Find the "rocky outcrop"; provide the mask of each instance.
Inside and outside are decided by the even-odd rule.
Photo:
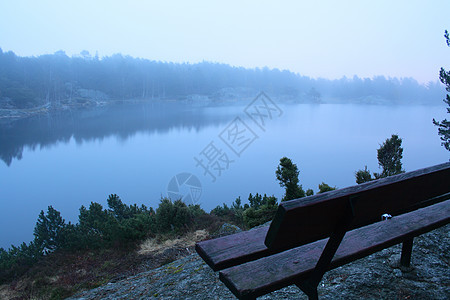
[[[412,268],[400,270],[398,263],[401,251],[401,245],[395,246],[326,273],[319,287],[319,299],[450,299],[450,224],[415,239],[412,260]],[[213,272],[194,252],[190,255],[158,268],[131,277],[107,284],[96,289],[80,293],[69,299],[146,299],[150,298],[173,299],[235,299],[229,291],[218,279],[218,274]],[[295,286],[290,286],[257,299],[308,299],[305,295]]]

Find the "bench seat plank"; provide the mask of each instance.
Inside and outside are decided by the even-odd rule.
[[[270,254],[270,252],[264,243],[264,242],[269,226],[266,226],[211,240],[204,241],[196,243],[196,251],[205,262],[215,271],[216,271],[266,256]]]
[[[219,273],[219,277],[232,292],[239,298],[243,299],[256,297],[296,283],[308,277],[314,269],[326,243],[327,239],[323,239],[306,245],[226,269]],[[332,261],[330,270],[399,243],[403,241],[440,227],[450,222],[450,199],[446,201],[395,217],[387,221],[379,222],[347,232]]]

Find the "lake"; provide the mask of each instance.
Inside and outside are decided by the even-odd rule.
[[[398,134],[403,140],[403,168],[409,171],[448,161],[450,153],[441,146],[436,127],[432,123],[432,117],[440,120],[447,116],[444,106],[396,106],[341,104],[281,104],[266,98],[251,102],[250,98],[239,105],[204,108],[173,104],[152,104],[114,105],[82,111],[74,111],[33,118],[0,125],[0,223],[0,246],[5,248],[33,239],[33,229],[40,211],[51,205],[61,212],[66,221],[77,222],[78,211],[81,205],[89,206],[90,202],[98,202],[105,206],[108,194],[117,193],[125,203],[157,207],[162,196],[183,197],[187,203],[198,203],[207,211],[223,203],[231,204],[239,195],[246,204],[249,193],[263,193],[281,198],[284,192],[276,180],[275,171],[280,159],[284,156],[290,157],[300,170],[300,181],[304,189],[312,188],[316,193],[321,182],[341,188],[355,184],[354,172],[366,165],[373,172],[379,172],[375,150],[392,134]]]

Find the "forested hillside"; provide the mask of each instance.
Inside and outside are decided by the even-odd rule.
[[[3,52],[0,48],[0,108],[26,108],[49,104],[54,105],[72,103],[81,103],[88,100],[100,101],[138,99],[159,99],[182,100],[191,95],[215,96],[220,100],[222,95],[228,91],[245,90],[255,92],[263,90],[274,96],[282,96],[302,102],[323,102],[323,98],[331,98],[346,102],[361,102],[370,103],[370,99],[384,99],[390,103],[403,104],[415,103],[430,104],[440,104],[444,91],[443,86],[436,81],[423,85],[411,78],[386,78],[382,75],[371,78],[360,78],[356,76],[350,79],[345,77],[338,80],[315,79],[285,70],[264,68],[249,69],[211,62],[204,62],[195,64],[162,62],[130,57],[119,54],[108,57],[91,56],[87,51],[82,51],[78,56],[68,57],[63,50],[50,55],[43,55],[36,57],[20,57],[11,52]]]

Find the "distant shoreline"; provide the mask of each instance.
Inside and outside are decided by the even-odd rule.
[[[58,104],[49,103],[39,106],[27,108],[0,108],[0,124],[13,122],[19,120],[34,117],[41,115],[46,115],[54,113],[76,111],[94,109],[116,105],[152,104],[163,105],[168,105],[179,104],[194,108],[209,107],[221,107],[229,105],[243,104],[243,102],[247,102],[251,98],[245,97],[239,97],[242,101],[237,101],[237,99],[223,99],[215,101],[207,96],[204,97],[210,101],[200,101],[197,103],[191,99],[193,96],[182,99],[136,99],[99,101],[92,99],[63,100]],[[372,105],[381,105],[420,106],[445,106],[444,102],[397,104],[390,103],[388,99],[384,99],[379,97],[364,97],[349,99],[345,101],[341,99],[330,98],[326,98],[319,103],[309,102],[302,98],[288,99],[281,97],[273,96],[280,104],[329,104]]]

